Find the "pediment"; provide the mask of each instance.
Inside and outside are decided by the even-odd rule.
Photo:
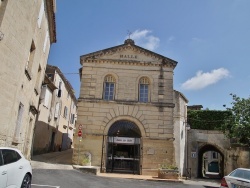
[[[122,60],[128,61],[132,61],[149,62],[157,62],[161,59],[151,54],[140,51],[133,47],[128,47],[126,48],[119,49],[115,52],[111,52],[104,54],[98,58],[109,60],[119,60],[124,61]]]
[[[85,61],[87,60],[104,61],[108,61],[129,62],[142,63],[159,64],[169,64],[173,66],[174,68],[177,64],[177,62],[173,60],[156,53],[148,50],[136,45],[130,43],[126,43],[126,41],[125,40],[125,44],[106,49],[95,52],[81,56],[81,60]]]

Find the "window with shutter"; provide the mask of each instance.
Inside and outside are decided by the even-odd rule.
[[[67,115],[68,109],[65,105],[64,110],[64,118],[67,119]]]
[[[57,104],[56,102],[55,111],[54,117],[57,118],[58,118],[60,114],[59,115],[60,109],[60,103],[58,102]]]
[[[36,49],[34,41],[32,39],[31,47],[30,45],[30,50],[28,56],[25,68],[25,73],[28,79],[31,80],[32,76],[32,68],[34,60],[35,53],[35,49]]]
[[[59,81],[58,92],[57,96],[60,97],[62,96],[62,81]]]
[[[13,138],[17,141],[19,141],[22,122],[22,118],[24,110],[24,106],[21,102],[19,105],[18,112],[18,114],[16,124],[15,132],[14,137],[16,138]]]
[[[46,88],[45,96],[44,101],[44,106],[48,108],[49,108],[50,100],[52,98],[52,94],[50,90],[48,89],[50,88]]]
[[[42,0],[42,1],[39,13],[37,23],[38,23],[38,27],[41,28],[41,24],[44,12],[44,1]]]
[[[43,50],[44,54],[46,52],[46,48],[49,37],[49,33],[47,29],[46,35],[44,41]]]

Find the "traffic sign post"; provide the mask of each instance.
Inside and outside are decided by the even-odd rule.
[[[82,124],[80,124],[78,128],[78,130],[82,130]]]
[[[82,125],[80,124],[78,128],[78,136],[79,140],[78,149],[78,165],[79,165],[80,151],[80,143],[82,140]]]
[[[82,131],[80,130],[78,130],[78,137],[81,137],[82,135]]]

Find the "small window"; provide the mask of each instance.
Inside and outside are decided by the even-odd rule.
[[[33,39],[30,47],[30,50],[28,56],[25,68],[25,73],[29,80],[31,80],[32,76],[32,67],[34,62],[35,52],[36,47],[34,42]]]
[[[68,109],[65,105],[64,110],[64,118],[67,119],[67,115]]]
[[[115,80],[113,76],[109,75],[105,77],[104,82],[104,92],[103,96],[104,100],[114,100],[115,84]]]
[[[218,159],[218,153],[216,152],[212,152],[212,158],[214,159]]]
[[[40,80],[41,80],[42,69],[40,64],[39,63],[38,71],[36,75],[37,76],[36,81],[35,87],[35,91],[37,95],[40,93],[41,88],[41,84]]]
[[[145,77],[142,77],[139,81],[139,101],[142,102],[148,102],[149,100],[149,79]]]
[[[75,116],[75,114],[71,114],[70,121],[71,124],[74,124]]]
[[[60,97],[62,96],[62,81],[59,81],[58,89],[58,93],[57,96]]]

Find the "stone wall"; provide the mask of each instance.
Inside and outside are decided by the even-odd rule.
[[[250,162],[249,158],[250,152],[249,148],[247,148],[236,146],[231,144],[229,139],[220,131],[204,130],[195,130],[193,129],[188,131],[188,167],[191,168],[191,177],[198,177],[199,175],[199,162],[198,164],[199,158],[199,153],[203,148],[208,146],[214,150],[220,152],[224,160],[224,164],[222,164],[222,166],[223,170],[222,175],[226,175],[228,174],[233,170],[237,168],[242,167],[249,168],[250,164]],[[192,153],[196,155],[192,156]]]

